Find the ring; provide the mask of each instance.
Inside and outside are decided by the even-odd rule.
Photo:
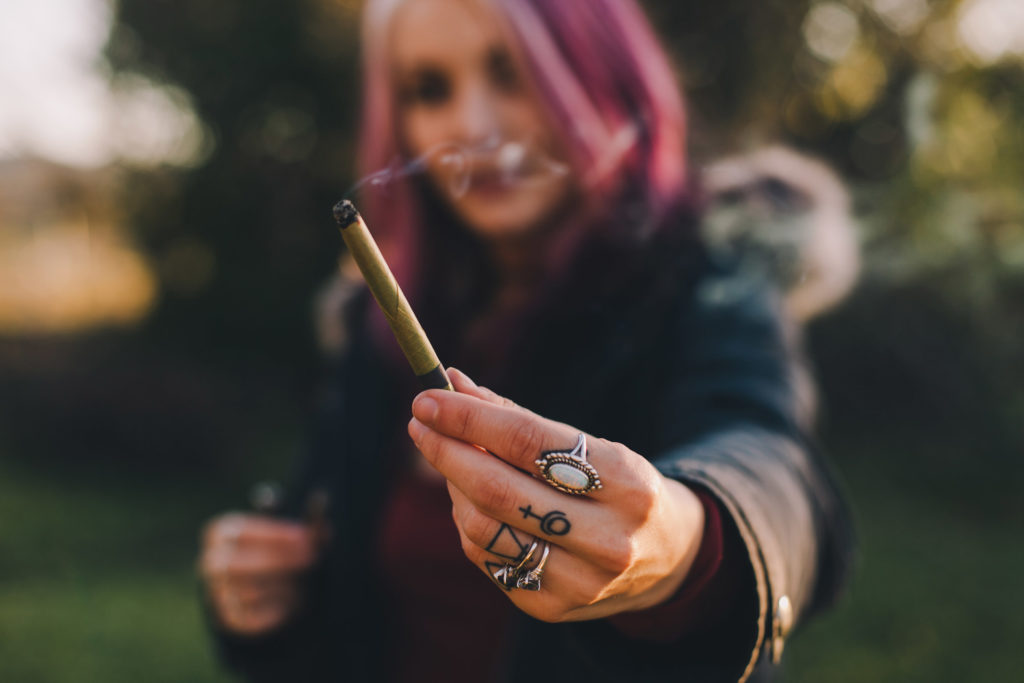
[[[534,591],[539,591],[541,587],[541,579],[550,550],[550,544],[545,541],[543,552],[540,561],[534,567],[524,574],[518,577],[516,584],[517,588]]]
[[[585,435],[580,433],[575,447],[570,451],[546,451],[534,462],[545,480],[556,489],[574,495],[586,495],[603,487],[597,471],[587,460],[587,448]]]
[[[539,539],[535,537],[527,551],[523,555],[516,566],[514,567],[514,571],[517,573],[521,571],[525,565],[532,557],[540,543]]]
[[[531,559],[540,543],[540,541],[535,537],[530,546],[521,556],[515,565],[509,563],[504,565],[492,574],[493,578],[501,585],[509,590],[519,588],[519,584],[524,566]],[[541,562],[542,564],[548,551],[547,544],[545,542],[545,550]]]

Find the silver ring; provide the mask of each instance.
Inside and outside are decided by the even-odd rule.
[[[493,578],[501,585],[509,590],[517,588],[525,566],[533,556],[540,543],[539,539],[535,538],[527,550],[525,550],[515,565],[509,563],[502,566],[492,574]],[[545,558],[548,548],[546,542],[544,556]]]
[[[543,552],[540,561],[531,569],[524,574],[519,576],[517,580],[516,587],[520,589],[535,591],[539,591],[541,587],[541,579],[550,550],[550,544],[545,541]]]
[[[585,435],[580,433],[575,447],[570,451],[546,451],[534,462],[540,471],[541,476],[553,487],[563,492],[575,495],[586,495],[603,487],[597,471],[587,460],[587,448]]]
[[[539,539],[535,537],[527,551],[523,555],[520,560],[514,568],[517,573],[521,571],[526,564],[532,557],[540,543]]]

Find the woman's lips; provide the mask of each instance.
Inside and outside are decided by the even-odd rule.
[[[498,197],[514,191],[521,180],[517,174],[510,174],[497,171],[478,171],[471,174],[467,187],[467,192],[480,196],[491,197]]]

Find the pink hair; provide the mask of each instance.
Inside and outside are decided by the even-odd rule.
[[[562,138],[568,142],[571,168],[584,183],[584,213],[593,217],[595,207],[610,198],[620,202],[627,187],[645,208],[647,227],[660,225],[670,210],[686,204],[685,119],[682,98],[669,63],[641,9],[634,0],[487,0],[518,40],[521,54]],[[397,128],[397,103],[388,56],[388,33],[393,15],[405,0],[368,0],[365,11],[362,35],[364,91],[358,171],[365,176],[403,161]],[[400,282],[414,288],[416,256],[419,252],[421,208],[413,181],[399,176],[382,192],[367,193],[360,204]],[[584,232],[594,229],[594,221],[583,218],[566,224],[581,234],[560,243],[579,246]],[[552,257],[564,261],[570,254]]]

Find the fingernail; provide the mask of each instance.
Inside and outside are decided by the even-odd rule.
[[[415,417],[424,422],[433,423],[436,419],[439,410],[437,402],[432,398],[421,394],[413,401],[412,410]]]
[[[408,432],[413,441],[418,445],[427,429],[419,420],[413,417],[408,424]]]

